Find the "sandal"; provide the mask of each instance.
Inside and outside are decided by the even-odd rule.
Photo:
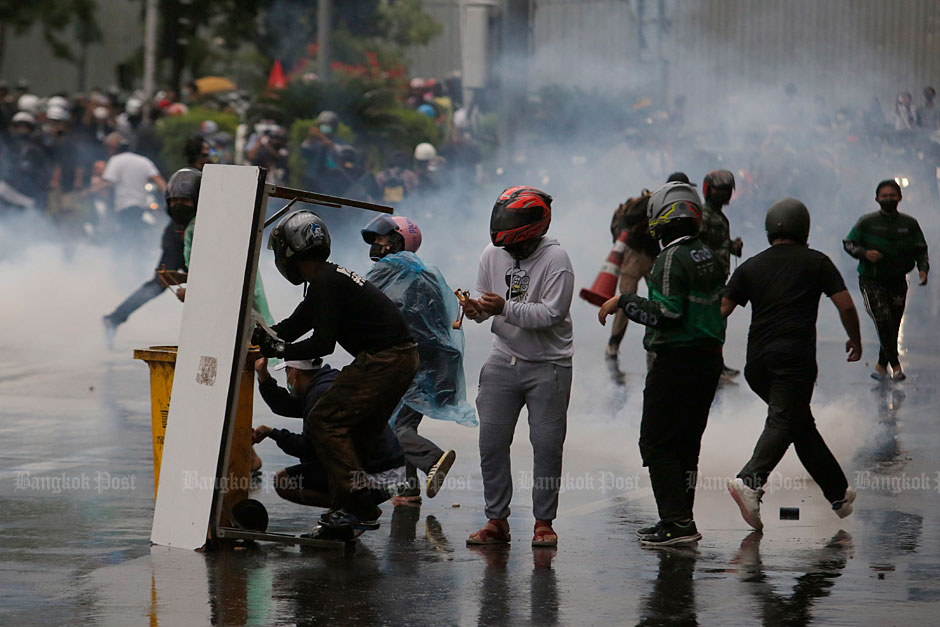
[[[543,521],[537,520],[535,524],[534,534],[532,542],[532,547],[557,547],[558,537],[552,528],[551,521]]]
[[[490,519],[480,530],[470,535],[467,540],[467,545],[481,545],[504,544],[509,543],[511,539],[508,521],[507,519]]]

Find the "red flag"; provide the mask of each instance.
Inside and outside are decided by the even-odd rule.
[[[281,89],[286,89],[286,83],[281,62],[276,59],[269,75],[267,86],[268,90]]]

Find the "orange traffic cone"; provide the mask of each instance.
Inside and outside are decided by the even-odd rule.
[[[591,288],[581,288],[580,297],[593,305],[600,306],[615,295],[622,261],[628,235],[628,231],[623,230],[614,245]]]

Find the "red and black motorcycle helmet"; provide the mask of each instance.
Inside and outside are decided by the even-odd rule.
[[[492,210],[490,229],[492,243],[498,247],[504,247],[541,238],[548,230],[551,220],[551,208],[552,196],[534,187],[522,186],[515,186],[506,189],[499,196]]]

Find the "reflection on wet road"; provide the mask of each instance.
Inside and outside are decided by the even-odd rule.
[[[0,624],[200,625],[205,624],[489,625],[934,624],[940,598],[940,526],[931,522],[940,512],[940,435],[936,425],[940,362],[928,351],[908,350],[910,380],[902,385],[871,386],[865,371],[842,368],[837,349],[820,350],[822,376],[816,399],[820,428],[836,442],[837,455],[860,494],[853,517],[836,519],[812,482],[802,489],[784,487],[765,498],[765,533],[750,533],[723,489],[702,488],[697,499],[697,522],[705,537],[698,547],[664,550],[640,548],[633,532],[655,516],[646,478],[635,457],[635,422],[573,424],[565,456],[573,487],[561,496],[558,550],[530,548],[531,516],[528,491],[520,486],[513,501],[513,546],[469,549],[464,540],[484,520],[474,431],[440,423],[427,428],[461,453],[451,475],[456,483],[420,507],[384,505],[381,530],[364,535],[353,554],[342,554],[267,544],[202,554],[148,546],[153,495],[146,370],[127,358],[73,370],[52,361],[26,372],[0,368],[0,432],[4,443],[0,457]],[[723,389],[703,448],[703,474],[725,477],[746,459],[752,436],[734,437],[736,415],[759,410],[745,385]],[[278,499],[270,485],[271,474],[291,461],[271,448],[260,448],[265,461],[264,486],[253,495],[268,506],[274,531],[303,532],[312,524],[314,513]],[[780,507],[800,508],[800,520],[778,520]],[[624,393],[636,399],[643,377],[633,374]],[[785,459],[781,472],[795,479],[803,471]],[[531,462],[520,446],[517,472]],[[601,437],[617,438],[617,445],[597,446]],[[761,415],[748,418],[760,429]]]

